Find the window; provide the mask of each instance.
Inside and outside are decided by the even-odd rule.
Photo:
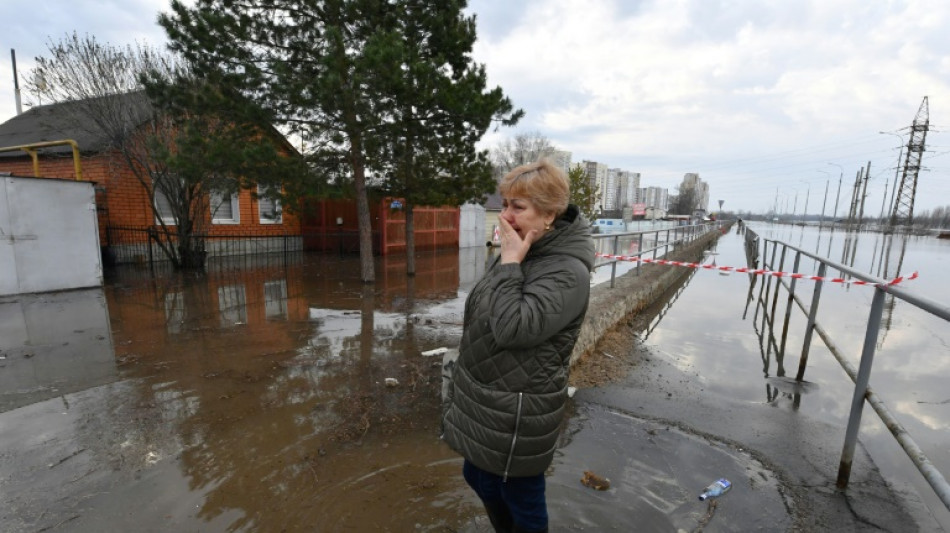
[[[280,224],[282,221],[282,216],[280,202],[277,198],[266,197],[269,188],[258,185],[258,196],[259,218],[261,224]]]
[[[156,221],[160,221],[168,225],[172,225],[176,224],[171,201],[166,194],[169,188],[161,185],[161,181],[170,177],[153,176],[153,184],[155,207],[155,215]]]
[[[212,192],[210,196],[210,201],[213,224],[240,224],[239,197],[237,193],[233,193],[227,196],[221,193]]]

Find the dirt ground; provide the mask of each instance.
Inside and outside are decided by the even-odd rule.
[[[628,318],[611,330],[600,340],[592,351],[585,356],[572,368],[569,381],[570,385],[579,388],[585,388],[605,385],[622,381],[639,363],[643,357],[642,351],[637,349],[636,335],[637,331],[635,318]]]

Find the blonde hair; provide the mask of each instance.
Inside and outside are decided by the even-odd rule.
[[[541,159],[536,162],[518,166],[503,177],[499,185],[499,191],[502,196],[508,198],[524,198],[530,201],[539,212],[546,215],[553,214],[559,218],[567,209],[570,196],[569,180],[563,171],[546,159]]]

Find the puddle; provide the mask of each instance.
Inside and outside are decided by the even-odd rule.
[[[792,523],[778,479],[770,470],[749,454],[726,443],[684,432],[668,424],[639,418],[593,404],[586,404],[570,419],[548,481],[549,512],[553,523],[567,530],[605,531],[704,531],[709,532],[786,531]],[[699,501],[698,496],[704,487],[721,477],[732,481],[733,488],[721,497],[705,502]],[[583,487],[580,482],[586,470],[610,479],[610,488],[604,492]]]

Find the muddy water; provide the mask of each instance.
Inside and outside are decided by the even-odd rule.
[[[418,276],[406,279],[404,259],[378,259],[376,285],[361,285],[357,257],[305,256],[217,265],[206,274],[172,275],[130,269],[116,273],[103,290],[78,291],[51,296],[9,298],[0,304],[0,326],[4,332],[0,373],[0,486],[5,494],[0,531],[370,531],[442,531],[459,529],[477,513],[477,502],[460,477],[461,460],[437,439],[441,358],[420,356],[421,351],[458,344],[464,291],[482,272],[486,250],[477,250],[460,260],[458,252],[424,254],[417,260]]]
[[[406,279],[404,258],[378,258],[376,284],[366,287],[359,282],[357,257],[305,256],[243,260],[214,266],[205,274],[176,275],[132,269],[117,272],[103,289],[0,300],[0,414],[0,532],[71,531],[488,531],[479,502],[461,479],[461,459],[438,440],[440,361],[420,352],[459,343],[464,296],[484,270],[486,250],[475,250],[419,254],[415,279]],[[635,523],[650,531],[692,530],[712,516],[695,498],[713,472],[736,480],[754,477],[756,490],[743,495],[743,506],[724,506],[706,528],[709,532],[784,529],[787,504],[772,472],[747,454],[731,446],[579,401],[547,478],[552,530],[623,531]],[[613,488],[602,492],[583,487],[579,481],[587,469],[610,478]],[[761,510],[754,517],[743,511],[749,506]]]

